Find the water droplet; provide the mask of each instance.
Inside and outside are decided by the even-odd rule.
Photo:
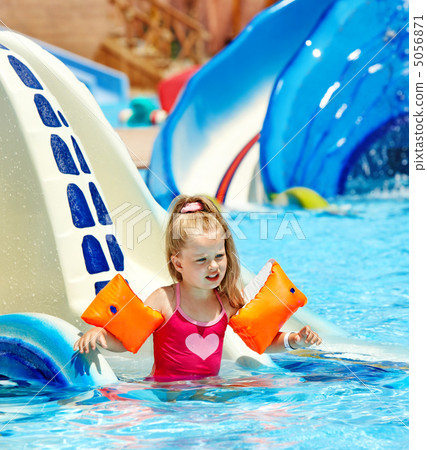
[[[361,53],[361,51],[360,49],[356,49],[356,50],[349,54],[347,58],[348,61],[353,61],[358,59]]]

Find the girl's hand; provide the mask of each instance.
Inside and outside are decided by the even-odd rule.
[[[292,333],[289,337],[289,343],[293,349],[296,349],[304,347],[308,347],[315,344],[319,346],[322,342],[322,340],[318,334],[311,330],[310,326],[307,325],[301,329],[298,333]]]
[[[100,327],[94,327],[77,340],[74,345],[73,349],[75,351],[79,350],[80,353],[89,353],[90,349],[95,350],[96,348],[96,344],[99,343],[102,347],[106,349],[108,348],[107,343],[107,331]]]

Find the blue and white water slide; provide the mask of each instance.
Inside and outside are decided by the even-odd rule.
[[[84,57],[48,43],[32,38],[31,40],[35,42],[66,65],[76,77],[80,81],[89,89],[98,104],[102,107],[106,107],[118,104],[126,104],[129,100],[129,80],[126,74],[117,70],[111,68]],[[0,31],[7,31],[7,28],[0,26]],[[28,38],[28,36],[22,35],[23,37]]]
[[[378,0],[284,0],[257,15],[234,41],[205,65],[190,80],[155,142],[147,184],[157,201],[166,208],[177,193],[206,193],[230,204],[241,204],[256,199],[260,189],[268,195],[281,192],[295,186],[310,187],[325,197],[342,193],[347,176],[357,159],[375,139],[381,136],[408,114],[408,6],[405,0],[382,1]]]
[[[132,161],[125,146],[105,118],[90,92],[58,59],[27,38],[9,31],[0,31],[0,183],[2,187],[0,199],[0,376],[12,378],[25,378],[65,385],[97,386],[111,383],[117,380],[100,353],[79,356],[71,347],[85,326],[79,317],[100,289],[119,272],[127,279],[135,292],[143,299],[158,287],[170,283],[163,251],[163,229],[167,213],[153,198]],[[298,329],[308,322],[323,336],[327,351],[331,356],[372,361],[390,361],[407,362],[407,348],[363,342],[351,337],[304,306],[285,325],[285,330]],[[246,365],[273,364],[268,355],[258,355],[251,351],[232,330],[227,329],[223,357]],[[152,359],[151,342],[147,342],[139,353],[141,360],[141,375],[148,374]],[[304,353],[319,357],[321,350]],[[246,273],[246,282],[254,275]]]
[[[125,146],[105,118],[86,85],[80,82],[62,62],[28,38],[8,31],[0,31],[0,183],[2,187],[0,198],[0,299],[0,375],[8,378],[30,379],[63,385],[97,386],[115,382],[116,378],[101,354],[80,355],[72,349],[81,329],[89,329],[79,318],[97,293],[119,272],[125,277],[142,300],[158,287],[171,283],[164,256],[163,235],[166,213],[155,201],[146,187]],[[229,329],[224,344],[224,357],[258,364],[273,364],[268,356],[255,354]],[[140,352],[142,374],[148,374],[152,360],[151,341]]]

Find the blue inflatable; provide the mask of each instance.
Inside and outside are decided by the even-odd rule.
[[[99,351],[93,351],[88,354],[81,354],[73,350],[73,345],[80,335],[79,330],[64,320],[45,314],[34,313],[18,314],[6,314],[0,316],[0,374],[9,378],[19,380],[31,380],[38,381],[51,386],[84,386],[88,387],[101,386],[117,382],[116,376]]]

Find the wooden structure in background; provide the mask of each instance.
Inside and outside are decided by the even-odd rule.
[[[104,0],[110,2],[117,14],[121,16],[124,26],[122,34],[111,35],[104,41],[97,56],[98,61],[127,73],[133,86],[154,89],[163,78],[186,69],[195,64],[201,64],[220,50],[243,29],[252,18],[263,9],[273,4],[277,0]]]
[[[10,29],[59,47],[87,58],[94,59],[104,39],[112,33],[117,31],[123,27],[115,9],[107,0],[70,0],[66,1],[50,0],[0,0],[0,18],[4,26]]]
[[[248,20],[252,18],[256,14],[263,9],[268,8],[278,1],[276,0],[257,0],[249,2],[245,2],[245,0],[232,0],[232,38],[236,37],[240,32],[247,24]],[[245,11],[245,4],[247,9],[248,3],[251,8],[249,11]]]
[[[136,87],[154,88],[161,79],[196,63],[201,63],[218,52],[245,27],[255,14],[276,1],[272,0],[71,0],[67,1],[49,0],[19,0],[19,8],[15,0],[0,0],[0,17],[6,27],[20,32],[123,71],[129,75],[132,85]]]
[[[201,23],[179,10],[159,0],[109,0],[121,14],[125,25],[125,34],[121,36],[112,36],[104,40],[96,60],[127,73],[132,84],[154,89],[160,80],[175,71],[182,70],[192,65],[203,63],[207,58],[205,51],[205,44],[209,38],[209,34]]]

